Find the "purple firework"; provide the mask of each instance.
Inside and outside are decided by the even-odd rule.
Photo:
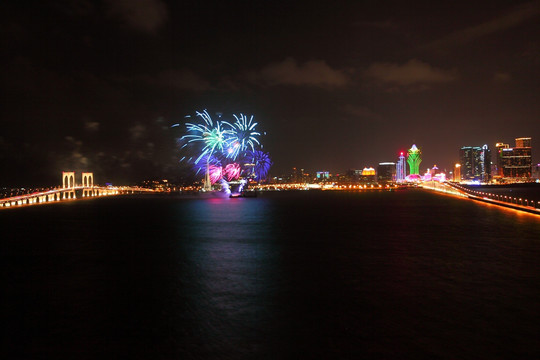
[[[257,150],[248,152],[247,157],[253,165],[253,172],[257,180],[262,180],[266,177],[271,166],[272,162],[268,154],[264,152],[259,150]]]

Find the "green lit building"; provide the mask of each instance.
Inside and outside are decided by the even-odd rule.
[[[409,170],[410,168],[409,174],[412,175],[419,175],[419,167],[422,160],[421,155],[421,150],[417,148],[415,144],[413,144],[411,148],[411,149],[408,150],[407,162],[409,165]]]

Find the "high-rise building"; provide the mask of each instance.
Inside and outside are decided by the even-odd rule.
[[[384,163],[379,163],[377,171],[377,181],[380,183],[390,183],[395,181],[396,179],[396,164],[393,162],[382,162]]]
[[[396,181],[399,182],[404,182],[407,174],[406,175],[406,170],[405,157],[403,152],[401,152],[396,165]]]
[[[460,182],[461,180],[461,165],[460,163],[456,163],[454,168],[453,181],[456,182]]]
[[[461,179],[464,180],[488,182],[491,178],[491,158],[490,151],[487,145],[480,147],[465,146],[460,149],[460,163]]]
[[[495,148],[496,146],[496,158],[497,158],[495,162],[496,166],[496,170],[492,173],[495,178],[501,178],[503,177],[503,173],[502,160],[501,153],[503,149],[508,149],[510,145],[503,143],[496,143]]]
[[[509,148],[507,144],[497,143],[498,155],[497,161],[499,174],[502,178],[516,178],[527,179],[532,177],[532,155],[531,138],[515,138],[516,146],[513,148]]]
[[[523,148],[530,148],[531,146],[531,138],[529,137],[526,137],[522,138],[516,138],[515,140],[516,146],[514,147]]]
[[[415,144],[413,144],[411,148],[408,151],[407,163],[409,164],[409,170],[410,168],[409,174],[412,175],[419,175],[419,166],[422,160],[421,157],[421,150],[417,148]]]

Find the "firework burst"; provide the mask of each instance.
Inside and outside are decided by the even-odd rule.
[[[195,161],[196,165],[204,157],[210,157],[217,151],[215,150],[223,151],[224,147],[228,142],[227,140],[231,134],[231,130],[223,128],[222,123],[218,121],[214,124],[212,119],[205,109],[202,113],[198,112],[196,114],[203,119],[203,123],[198,124],[190,123],[186,123],[188,134],[183,136],[180,140],[187,140],[187,144],[195,142],[203,142],[203,147],[199,156]]]
[[[203,112],[196,112],[198,121],[185,123],[187,133],[180,137],[181,149],[185,149],[186,153],[182,160],[192,164],[196,174],[205,174],[205,187],[220,181],[224,189],[228,187],[228,182],[239,179],[246,182],[241,176],[247,176],[261,180],[266,177],[272,163],[268,155],[261,150],[262,146],[258,138],[261,134],[256,131],[257,123],[253,121],[253,116],[248,117],[242,114],[238,116],[234,115],[236,122],[214,121],[205,109]]]
[[[236,121],[234,124],[226,123],[231,128],[227,142],[227,156],[233,159],[237,158],[239,154],[249,149],[253,152],[255,149],[255,144],[260,145],[260,141],[256,138],[261,134],[255,130],[257,123],[253,121],[253,114],[248,120],[247,116],[240,114],[240,117],[234,115]]]
[[[231,181],[239,178],[241,174],[241,166],[237,163],[231,163],[224,167],[223,174],[224,178],[228,181]]]
[[[272,162],[268,154],[264,152],[259,150],[249,151],[246,157],[251,163],[253,167],[253,173],[258,181],[259,180],[265,179],[267,175],[272,164]]]

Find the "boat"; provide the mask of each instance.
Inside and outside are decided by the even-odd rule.
[[[247,198],[253,198],[257,197],[257,192],[254,190],[250,190],[248,191],[242,191],[238,193],[232,193],[228,196],[231,198],[238,198],[242,197]]]

